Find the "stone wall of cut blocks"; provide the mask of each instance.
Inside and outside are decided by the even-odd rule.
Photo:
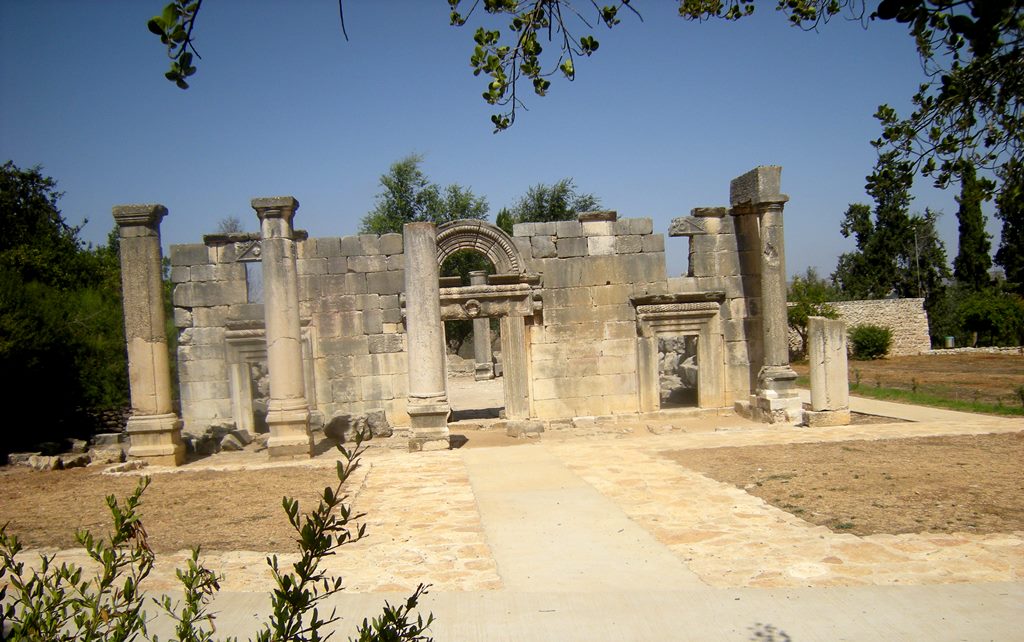
[[[402,235],[397,234],[312,238],[296,233],[296,259],[306,395],[312,412],[311,425],[318,426],[337,412],[357,413],[383,409],[393,424],[406,424],[407,367],[400,298],[404,282]],[[178,374],[185,433],[201,434],[214,425],[234,423],[237,427],[259,431],[261,411],[264,415],[267,379],[263,304],[257,296],[261,238],[257,233],[204,236],[204,243],[171,246],[174,317],[178,332]]]
[[[195,437],[234,431],[242,442],[243,433],[267,432],[270,457],[309,457],[314,451],[313,430],[374,421],[382,436],[401,426],[411,451],[450,447],[449,405],[443,322],[498,319],[505,418],[512,421],[644,413],[689,406],[712,412],[735,410],[769,423],[794,423],[803,417],[786,346],[785,263],[782,212],[788,197],[780,192],[781,167],[761,166],[731,181],[729,207],[698,208],[671,222],[667,235],[689,237],[689,264],[686,276],[667,277],[664,234],[654,231],[651,218],[620,218],[614,211],[584,212],[573,221],[516,224],[511,236],[484,220],[407,223],[402,234],[312,238],[292,225],[299,201],[290,196],[262,197],[251,201],[261,225],[260,233],[206,235],[202,243],[172,246],[170,253],[178,379],[184,432]],[[159,220],[167,211],[160,205],[115,207],[123,239],[145,238],[147,251],[126,254],[133,314],[125,327],[150,329],[133,333],[136,361],[130,364],[139,451],[180,459],[180,421],[163,404],[145,404],[151,396],[170,399],[168,366],[149,341],[159,299]],[[468,283],[439,276],[439,265],[462,250],[483,254],[496,273],[473,272]],[[483,379],[494,375],[488,341],[474,368]]]
[[[667,293],[663,234],[654,234],[650,218],[617,219],[614,212],[586,214],[581,221],[518,224],[514,228],[513,240],[530,271],[541,274],[543,311],[531,321],[529,337],[534,416],[545,419],[638,412],[637,349],[637,328],[634,298]]]

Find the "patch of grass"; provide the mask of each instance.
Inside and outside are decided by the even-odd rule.
[[[883,387],[868,387],[854,384],[850,386],[850,393],[881,400],[893,401],[917,405],[935,407],[974,413],[993,414],[1007,416],[1024,416],[1024,408],[1009,407],[985,402],[953,399],[923,392]]]
[[[835,528],[841,530],[848,530],[854,528],[854,524],[851,522],[841,522],[836,524]]]

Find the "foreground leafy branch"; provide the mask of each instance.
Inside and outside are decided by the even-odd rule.
[[[14,641],[45,640],[87,642],[98,641],[125,642],[142,638],[158,642],[158,638],[147,636],[143,594],[139,585],[151,572],[155,559],[139,516],[141,497],[151,480],[144,478],[130,497],[121,505],[113,495],[106,498],[114,522],[108,543],[94,538],[87,530],[77,533],[77,541],[101,567],[95,579],[82,580],[83,570],[74,564],[55,565],[53,556],[41,555],[38,571],[27,570],[16,557],[24,548],[16,536],[7,533],[7,526],[0,527],[0,637]],[[352,525],[364,515],[353,513],[342,487],[359,466],[358,459],[365,449],[359,441],[351,451],[339,446],[342,457],[337,466],[338,484],[324,488],[318,504],[309,514],[301,514],[298,502],[285,496],[281,503],[295,533],[301,557],[287,570],[282,568],[276,555],[267,558],[276,586],[271,597],[272,613],[255,638],[259,642],[319,642],[333,637],[328,628],[339,620],[335,609],[325,618],[319,609],[325,599],[343,590],[343,578],[329,576],[320,565],[340,547],[365,537],[365,525]],[[186,568],[176,570],[184,591],[184,604],[165,596],[153,600],[175,623],[175,639],[184,642],[208,642],[214,639],[214,615],[207,610],[219,587],[220,577],[199,561],[200,550],[195,548]],[[357,632],[359,642],[430,642],[425,634],[433,621],[433,614],[412,620],[416,606],[429,587],[421,583],[403,605],[385,604],[381,617],[363,621]]]

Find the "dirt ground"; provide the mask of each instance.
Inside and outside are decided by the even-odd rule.
[[[903,356],[870,361],[849,361],[849,380],[851,385],[874,386],[911,390],[916,386],[918,391],[966,401],[976,401],[1020,407],[1022,403],[1017,391],[1024,386],[1024,354],[964,354]],[[807,362],[792,364],[797,373],[805,376],[809,370]]]
[[[294,551],[293,536],[282,509],[281,498],[286,495],[299,499],[302,510],[312,509],[318,492],[337,481],[334,468],[283,468],[223,472],[205,471],[156,475],[143,496],[141,514],[153,548],[158,553],[177,551],[199,545],[208,550],[254,550],[272,552]],[[106,535],[110,527],[110,516],[104,497],[112,494],[122,499],[135,490],[139,477],[102,475],[99,471],[83,468],[60,471],[33,471],[27,468],[0,468],[0,524],[9,523],[8,532],[16,534],[26,545],[67,548],[77,546],[74,537],[75,529],[88,528],[96,535]]]
[[[777,507],[815,524],[824,525],[835,531],[863,535],[886,533],[941,532],[1001,533],[1024,530],[1024,486],[1021,482],[1021,464],[1024,460],[1024,432],[1005,434],[958,436],[670,451],[664,455],[685,467],[722,482],[733,484]]]

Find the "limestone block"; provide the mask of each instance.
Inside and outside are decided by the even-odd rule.
[[[179,341],[178,352],[178,361],[183,362],[195,359],[209,359],[222,358],[224,354],[224,347],[216,345],[204,345],[200,346],[186,345],[182,345]]]
[[[244,282],[190,282],[178,284],[174,289],[173,300],[175,306],[190,308],[205,306],[229,305],[247,302],[247,292]]]
[[[615,254],[628,254],[641,252],[642,246],[641,237],[637,235],[628,235],[624,236],[616,236],[614,243]],[[619,221],[616,223],[621,223],[625,221]]]
[[[381,272],[387,270],[387,260],[384,255],[374,254],[375,255],[355,256],[349,256],[347,262],[349,271],[366,273],[367,272]],[[364,234],[358,238],[364,238]]]
[[[591,321],[593,322],[559,325],[549,325],[546,329],[545,336],[547,343],[541,345],[546,345],[570,342],[574,343],[576,349],[591,352],[596,356],[599,351],[594,342],[603,339],[603,322]],[[579,356],[587,356],[585,353]]]
[[[370,353],[369,358],[371,371],[374,376],[404,374],[408,372],[407,365],[407,360],[405,354],[399,351],[393,351],[385,353]],[[401,337],[404,335],[389,335]]]
[[[390,271],[404,271],[405,262],[405,258],[404,254],[398,254],[396,255],[391,255],[387,256],[387,269]]]
[[[566,400],[555,398],[556,399],[539,400],[535,400],[533,405],[536,416],[543,419],[565,419],[573,417],[575,413],[573,405]]]
[[[557,256],[556,248],[553,237],[549,236],[533,236],[531,239],[532,253],[534,258],[548,258]]]
[[[849,392],[847,358],[847,341],[846,324],[841,320],[835,320],[811,316],[808,320],[808,359],[810,367],[811,403],[812,411],[837,411],[849,408]]]
[[[803,423],[809,427],[825,427],[849,425],[851,421],[850,409],[816,411],[803,410]]]
[[[530,260],[533,258],[532,251],[532,246],[529,237],[516,235],[512,240],[516,248],[525,260]],[[514,226],[519,228],[519,225]]]
[[[87,453],[90,465],[106,465],[119,463],[125,461],[125,453],[123,448],[118,445],[113,447],[95,447],[88,450]]]
[[[358,236],[361,249],[361,254],[368,255],[373,255],[382,254],[380,236],[373,234],[362,234]]]
[[[226,361],[223,359],[211,359],[187,361],[179,364],[178,373],[181,382],[198,382],[223,381],[227,379],[228,375]]]
[[[301,302],[311,302],[315,301],[319,304],[323,297],[323,284],[322,275],[303,275],[298,277],[298,297]],[[300,309],[300,316],[308,316],[308,312]]]
[[[652,234],[641,237],[641,251],[645,253],[660,253],[665,251],[665,239],[663,234]]]
[[[367,334],[379,334],[383,332],[383,317],[381,309],[367,309],[362,314],[362,318],[363,332]]]
[[[573,237],[558,238],[555,243],[558,257],[561,258],[578,257],[585,256],[588,250],[588,244],[586,238],[578,235]],[[577,221],[572,223],[580,225]]]
[[[649,235],[653,233],[653,220],[649,217],[637,217],[635,218],[626,219],[629,226],[628,234],[639,235]]]
[[[351,272],[346,274],[330,275],[323,277],[323,285],[325,294],[333,295],[336,294],[363,294],[367,292],[366,281],[366,275],[363,273],[357,273]]]
[[[617,212],[613,210],[595,210],[593,211],[582,212],[577,215],[578,220],[584,223],[588,222],[601,221],[613,222],[617,220]]]
[[[204,244],[189,244],[185,245],[172,245],[170,249],[171,253],[171,266],[203,265],[211,262],[210,249]]]
[[[748,341],[726,341],[726,363],[733,365],[743,365],[750,364],[748,345]]]
[[[194,402],[198,402],[210,400],[223,400],[230,399],[230,392],[228,384],[226,380],[194,381],[180,381],[179,386],[182,398]]]
[[[191,270],[190,266],[172,266],[170,272],[170,280],[174,283],[179,283],[188,282],[191,278]]]
[[[603,399],[606,406],[606,411],[611,414],[629,414],[639,412],[637,394],[614,394],[612,395],[605,395]]]
[[[333,256],[326,259],[327,265],[327,273],[332,274],[344,274],[349,271],[348,264],[348,257],[340,256]]]
[[[624,338],[626,339],[603,340],[600,344],[600,352],[603,357],[631,357],[635,356],[636,346],[636,338]]]
[[[404,272],[392,271],[374,272],[367,274],[367,288],[368,292],[385,295],[395,295],[404,291]]]
[[[181,308],[174,308],[174,325],[178,328],[184,328],[192,326],[193,322],[192,314],[189,310]]]
[[[343,378],[336,378],[331,381],[331,385],[332,397],[335,402],[346,402],[358,398],[360,389],[357,377],[348,376]]]
[[[378,401],[396,398],[392,386],[392,377],[388,376],[367,376],[359,378],[360,392],[360,399],[366,401]]]
[[[402,313],[401,309],[397,307],[386,307],[382,309],[382,320],[385,332],[399,332],[403,330],[399,327],[402,322]],[[395,326],[391,329],[388,329],[388,325]]]
[[[340,238],[340,254],[343,256],[357,256],[363,254],[363,248],[359,236],[346,236]]]
[[[360,311],[367,310],[379,310],[381,306],[380,301],[380,294],[369,292],[366,294],[362,294],[354,296],[355,309]]]
[[[496,426],[499,430],[503,428],[507,436],[515,438],[535,438],[540,436],[544,431],[544,422],[533,420],[507,420],[509,421],[498,422]]]
[[[578,221],[558,221],[556,224],[556,236],[560,239],[565,239],[579,237],[583,235],[582,228],[582,224]]]
[[[614,236],[615,232],[615,228],[614,221],[608,221],[603,220],[599,221],[582,221],[582,231],[583,235],[588,237],[595,236]]]
[[[223,327],[229,317],[231,306],[214,306],[210,307],[194,308],[192,311],[193,325],[197,327]]]
[[[598,362],[598,368],[595,374],[602,375],[611,375],[628,374],[635,375],[637,367],[636,355],[635,350],[627,356],[606,356],[601,358]]]
[[[595,356],[587,358],[574,358],[570,360],[563,359],[536,361],[532,364],[532,375],[537,386],[541,380],[552,379],[561,379],[599,374],[601,358]],[[535,389],[535,395],[539,393]]]
[[[545,286],[549,288],[570,288],[582,285],[584,273],[586,269],[587,259],[583,258],[567,258],[569,259],[547,260],[543,262],[543,276]]]
[[[602,338],[603,341],[614,341],[624,339],[635,340],[637,336],[637,330],[635,320],[622,320],[620,321],[608,321],[603,323]]]
[[[358,335],[356,336],[347,336],[329,339],[321,339],[320,344],[321,352],[326,355],[364,355],[369,353],[368,340],[367,335]]]
[[[583,259],[581,284],[587,286],[601,286],[619,283],[627,283],[631,281],[627,273],[626,267],[629,263],[643,255],[632,255],[620,257],[612,255],[608,256],[593,256]],[[612,239],[615,237],[607,237]]]
[[[331,258],[340,256],[340,237],[321,237],[314,239],[309,239],[305,245],[313,244],[313,249],[309,256],[314,257],[327,258]]]
[[[653,253],[651,254],[636,254],[619,257],[616,266],[621,272],[621,276],[616,280],[620,282],[627,282],[636,284],[643,283],[660,283],[666,281],[665,262],[662,255]]]
[[[318,364],[320,371],[326,372],[327,378],[331,380],[344,378],[352,376],[353,372],[353,363],[356,357],[353,355],[341,355],[334,354],[324,356],[318,359]]]
[[[531,354],[535,361],[554,360],[566,361],[570,357],[575,360],[600,357],[600,351],[594,340],[571,344],[555,342],[542,344],[536,344],[532,346]],[[567,331],[573,329],[569,327]]]
[[[405,348],[404,334],[376,334],[368,336],[368,348],[370,354],[389,353],[394,353],[403,352]]]
[[[390,310],[382,310],[382,315],[385,320],[382,326],[384,334],[404,334],[404,328],[400,322],[387,322],[387,315]]]
[[[748,204],[758,204],[768,202],[776,202],[786,198],[781,192],[781,166],[760,166],[732,180],[730,184],[730,204],[734,206]]]
[[[629,301],[630,289],[628,285],[622,284],[614,284],[610,285],[601,285],[594,287],[587,288],[583,291],[587,291],[594,306],[621,305],[628,305]]]
[[[694,237],[708,233],[706,220],[695,217],[677,217],[672,220],[669,226],[668,233],[669,237]]]
[[[528,237],[535,234],[535,223],[519,223],[513,225],[513,237]]]
[[[403,235],[396,233],[388,233],[380,236],[379,242],[380,252],[387,255],[397,255],[403,253]]]

